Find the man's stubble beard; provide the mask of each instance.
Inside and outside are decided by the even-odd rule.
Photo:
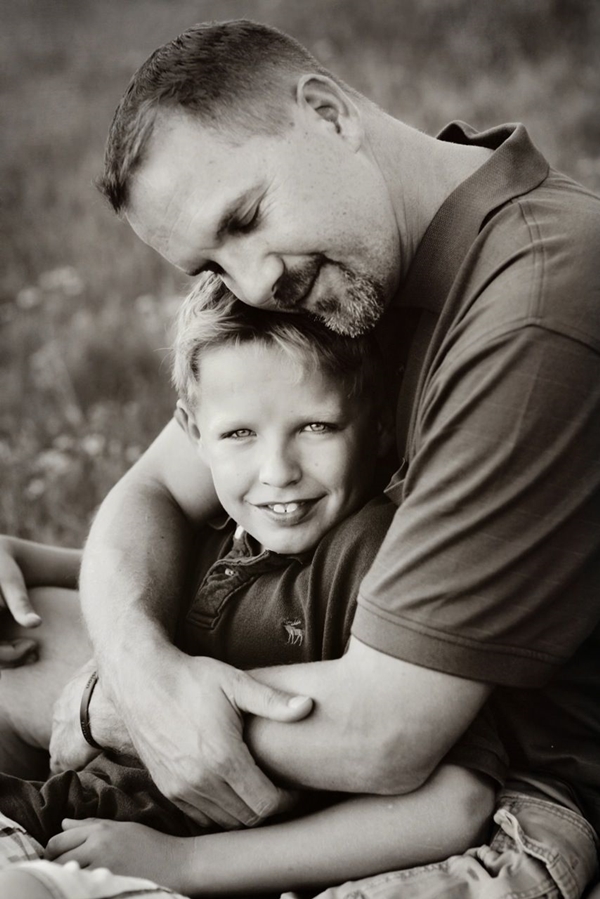
[[[282,311],[303,312],[320,321],[333,331],[344,336],[357,337],[373,329],[381,317],[385,309],[386,292],[382,284],[376,280],[358,274],[338,263],[331,262],[324,257],[315,257],[311,263],[300,270],[284,272],[278,284],[276,294],[277,308]],[[313,284],[324,265],[333,266],[340,275],[342,280],[341,289],[329,297],[325,296],[317,301],[314,308],[304,308],[300,305],[307,289]]]
[[[321,320],[331,330],[344,336],[358,337],[372,330],[379,321],[385,310],[385,291],[379,282],[354,273],[342,266],[337,265],[338,269],[342,275],[345,287],[340,298],[324,298],[318,302],[316,310],[310,312]]]

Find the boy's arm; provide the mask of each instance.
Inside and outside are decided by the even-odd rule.
[[[243,832],[210,835],[199,840],[196,850],[189,853],[191,864],[183,870],[189,878],[180,885],[181,892],[193,894],[198,887],[207,892],[308,889],[383,872],[432,863],[463,852],[480,842],[491,819],[495,792],[491,781],[466,769],[451,765],[441,765],[421,788],[410,794],[389,797],[357,796],[309,815],[283,823]]]
[[[38,586],[51,586],[76,589],[81,556],[81,551],[48,546],[5,535],[0,535],[0,609],[6,609],[17,624],[25,628],[36,628],[42,621],[29,600],[28,589]],[[14,635],[12,639],[0,641],[0,668],[18,667],[37,658],[38,646],[36,639]]]
[[[311,889],[392,870],[437,862],[480,843],[490,821],[494,800],[492,780],[463,768],[443,763],[420,789],[408,795],[388,797],[356,796],[300,818],[255,829],[190,838],[171,838],[143,826],[103,822],[72,822],[66,831],[51,840],[47,851],[50,858],[106,865],[115,872],[152,878],[187,895],[247,893]]]
[[[36,626],[41,620],[34,611],[28,598],[27,589],[39,586],[53,586],[76,590],[82,554],[81,550],[50,546],[6,535],[0,535],[0,601],[11,613],[16,622],[25,627]]]

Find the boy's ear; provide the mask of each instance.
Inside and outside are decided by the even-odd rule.
[[[176,421],[185,432],[193,444],[201,448],[201,437],[200,432],[193,415],[191,414],[184,401],[178,399],[174,415]]]

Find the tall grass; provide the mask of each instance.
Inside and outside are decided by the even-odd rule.
[[[522,119],[553,164],[600,190],[600,85],[597,48],[600,44],[600,4],[592,0],[349,0],[126,0],[3,0],[0,33],[0,97],[3,125],[1,150],[2,204],[0,212],[0,530],[78,545],[102,496],[169,419],[173,401],[164,360],[170,313],[187,284],[109,213],[93,187],[111,114],[131,74],[151,50],[196,20],[244,16],[278,26],[300,39],[326,64],[393,114],[433,133],[453,117],[481,126]]]

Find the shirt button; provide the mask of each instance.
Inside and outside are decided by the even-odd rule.
[[[232,568],[225,568],[224,572],[226,576],[230,577],[234,576],[235,572]]]

